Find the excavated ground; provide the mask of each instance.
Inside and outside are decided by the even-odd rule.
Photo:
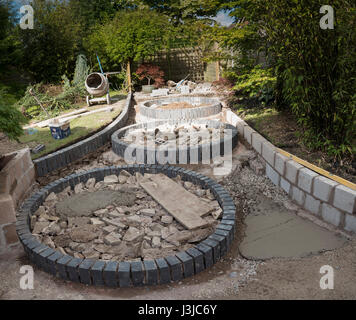
[[[263,174],[263,170],[255,153],[240,143],[233,153],[233,170],[227,177],[214,176],[214,169],[221,165],[221,161],[211,165],[199,166],[188,165],[188,168],[214,178],[226,188],[233,198],[237,207],[237,232],[229,253],[211,268],[195,276],[180,282],[162,286],[120,289],[96,288],[57,279],[35,267],[34,290],[20,290],[21,266],[30,264],[21,246],[0,258],[0,299],[141,299],[145,300],[156,299],[160,300],[179,299],[356,299],[356,238],[336,230],[306,212],[291,202],[285,193],[271,183]],[[50,176],[39,179],[38,184],[33,191],[61,177],[77,172],[103,166],[124,164],[124,160],[111,152],[109,143],[101,149],[68,167],[55,172]],[[333,290],[321,290],[320,285],[321,274],[320,268],[326,265],[332,266],[335,277]],[[130,116],[131,124],[135,116],[133,111]]]
[[[225,257],[211,268],[193,277],[180,282],[162,286],[142,288],[114,289],[89,287],[56,279],[35,267],[34,290],[21,290],[19,284],[22,275],[19,271],[21,266],[30,264],[21,247],[0,258],[0,299],[7,299],[173,299],[356,299],[356,289],[354,282],[356,278],[356,238],[347,239],[327,226],[319,227],[307,219],[307,215],[289,200],[285,194],[277,188],[264,176],[256,174],[252,168],[256,169],[253,153],[240,144],[234,153],[235,171],[227,178],[218,180],[232,194],[238,209],[237,235],[230,251]],[[302,238],[309,237],[318,240],[318,234],[311,236],[316,231],[329,238],[327,242],[303,247],[296,256],[286,258],[278,257],[275,250],[275,256],[268,259],[246,259],[241,253],[246,239],[245,235],[249,227],[249,217],[274,212],[287,215],[294,219],[294,224],[298,222],[308,227],[300,231],[299,240],[306,242]],[[109,151],[93,159],[88,158],[77,164],[80,170],[111,164],[122,164],[122,160]],[[321,277],[320,268],[325,265],[333,266],[335,277],[334,290],[321,290],[319,284]],[[298,239],[292,237],[290,241],[279,234],[277,243],[282,243],[287,252]],[[212,174],[212,166],[196,167],[191,168],[208,175]],[[77,170],[75,166],[59,172],[59,177]],[[54,179],[54,177],[41,179],[43,185]]]

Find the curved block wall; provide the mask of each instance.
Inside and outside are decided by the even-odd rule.
[[[220,101],[217,99],[205,97],[194,97],[185,96],[181,97],[174,97],[162,99],[155,100],[144,102],[139,105],[139,111],[141,115],[147,118],[160,120],[165,119],[180,120],[178,119],[186,120],[203,118],[218,114],[221,112],[222,107]],[[153,105],[157,105],[159,106],[163,104],[173,103],[176,102],[186,102],[192,104],[205,104],[208,106],[192,108],[172,109],[164,109],[152,108]]]

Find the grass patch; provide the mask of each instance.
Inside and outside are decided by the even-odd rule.
[[[116,108],[111,112],[100,112],[86,116],[77,118],[70,121],[71,135],[61,140],[57,140],[52,137],[49,127],[41,128],[35,128],[39,131],[31,135],[25,134],[19,138],[20,142],[26,144],[32,148],[40,144],[45,145],[46,149],[37,154],[32,155],[32,159],[36,159],[45,155],[72,144],[92,134],[112,122],[121,112],[122,108]]]

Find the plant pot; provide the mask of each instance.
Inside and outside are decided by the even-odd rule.
[[[155,88],[155,86],[153,85],[143,85],[142,87],[142,91],[145,93],[152,93],[152,92]]]

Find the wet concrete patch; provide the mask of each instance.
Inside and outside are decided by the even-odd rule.
[[[117,206],[131,206],[135,204],[136,196],[134,192],[126,191],[99,190],[99,191],[89,193],[89,192],[74,195],[61,201],[56,204],[56,210],[57,214],[61,217],[73,217],[90,216],[93,212],[106,207],[113,204]]]
[[[346,239],[320,227],[313,223],[298,216],[266,197],[260,195],[258,204],[254,209],[245,219],[246,226],[245,237],[240,246],[240,251],[243,256],[249,259],[259,259],[304,257],[313,254],[342,247],[347,241]]]

